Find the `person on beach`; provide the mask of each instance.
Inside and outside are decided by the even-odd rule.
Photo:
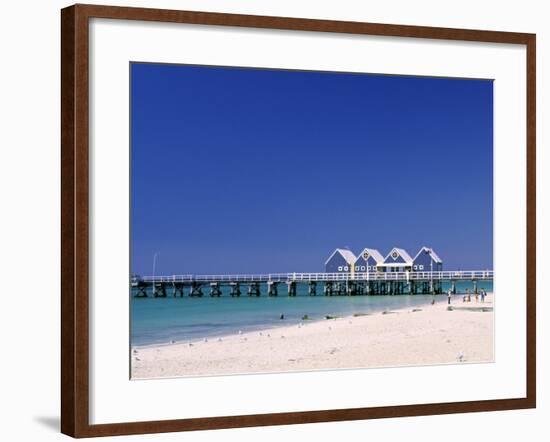
[[[481,291],[481,302],[484,303],[485,301],[485,299],[486,293],[484,288],[482,288]]]
[[[449,289],[447,294],[448,300],[448,305],[452,304],[451,303],[452,291],[453,290]]]
[[[470,289],[468,289],[470,288],[466,289],[466,302],[471,302],[471,298]]]

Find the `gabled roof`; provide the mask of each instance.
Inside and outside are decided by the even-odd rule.
[[[419,251],[414,258],[415,261],[419,255],[424,252],[428,252],[430,255],[433,261],[437,263],[442,263],[442,261],[438,255],[437,255],[433,249],[425,246],[423,246]]]
[[[403,259],[407,263],[408,263],[412,264],[413,260],[410,256],[405,250],[400,248],[394,247],[388,254],[384,259],[384,262],[386,262],[393,252],[396,251]]]
[[[361,256],[362,256],[364,252],[366,252],[371,256],[374,258],[377,263],[377,264],[381,264],[384,262],[384,258],[377,249],[366,248],[365,247],[357,257],[358,260]]]
[[[338,248],[334,250],[334,251],[325,262],[326,265],[332,258],[336,253],[338,253],[345,259],[347,263],[351,265],[352,264],[356,261],[356,258],[352,251],[345,249]]]

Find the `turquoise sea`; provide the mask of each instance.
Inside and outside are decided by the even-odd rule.
[[[206,289],[203,298],[192,298],[187,296],[174,298],[169,291],[167,298],[152,298],[150,292],[148,298],[135,298],[132,292],[130,301],[131,315],[131,345],[138,346],[168,343],[172,341],[196,341],[209,337],[226,335],[299,323],[306,314],[310,320],[324,320],[325,316],[344,316],[359,313],[373,313],[394,309],[411,308],[432,302],[432,295],[336,296],[328,297],[321,294],[309,297],[306,285],[299,283],[297,297],[288,297],[284,290],[279,290],[279,296],[269,297],[265,286],[261,287],[261,297],[249,297],[245,292],[239,297],[232,298],[227,287],[223,288],[223,294],[219,297],[210,297]],[[457,284],[457,293],[465,292],[466,288],[472,289],[471,283],[466,282]],[[477,286],[491,292],[492,282],[483,282]],[[446,295],[435,295],[435,302],[447,302]],[[461,295],[457,294],[453,302],[461,302]],[[444,285],[444,292],[449,287]],[[282,313],[284,320],[279,319]]]

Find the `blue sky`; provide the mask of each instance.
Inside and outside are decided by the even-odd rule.
[[[158,252],[157,274],[323,271],[325,260],[336,247],[350,247],[356,254],[364,247],[378,248],[385,256],[393,246],[403,247],[413,256],[422,245],[432,246],[442,258],[446,269],[492,269],[493,177],[493,83],[489,80],[453,79],[152,64],[131,64],[131,256],[133,273],[151,274],[153,253]]]

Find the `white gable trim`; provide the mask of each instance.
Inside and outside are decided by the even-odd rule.
[[[408,265],[412,265],[413,260],[410,256],[405,250],[400,248],[395,247],[391,249],[391,250],[384,259],[384,263],[387,264],[396,264],[389,261],[387,263],[388,257],[389,259],[394,251],[398,253],[398,255],[402,257]]]
[[[358,260],[361,256],[362,258],[363,253],[366,252],[375,260],[377,264],[381,264],[384,262],[384,258],[377,249],[366,248],[365,247],[357,257],[356,260]]]
[[[423,246],[415,256],[413,260],[414,262],[419,257],[422,252],[427,251],[432,259],[434,261],[437,263],[442,264],[443,262],[438,255],[434,252],[432,248],[424,246]]]
[[[325,266],[331,260],[336,253],[339,253],[349,265],[353,265],[355,263],[356,259],[355,255],[350,250],[337,248],[334,251],[325,262]],[[349,256],[347,258],[346,255],[350,253],[353,258],[353,260],[348,260]],[[346,253],[341,253],[344,252]]]

